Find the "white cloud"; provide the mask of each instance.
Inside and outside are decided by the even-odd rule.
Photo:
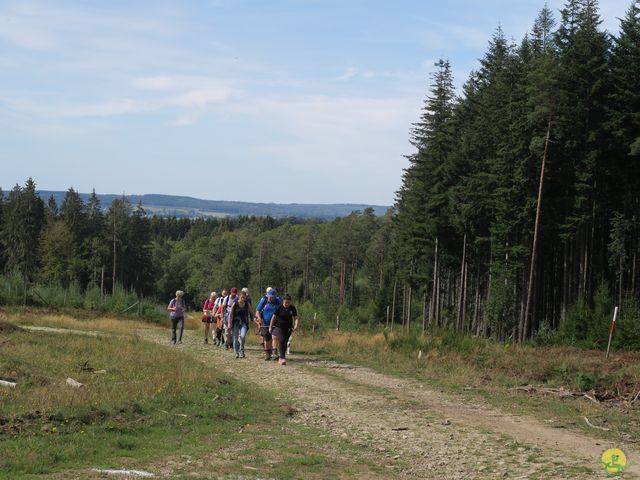
[[[197,116],[190,114],[182,114],[184,115],[179,115],[175,120],[170,123],[170,125],[178,127],[182,127],[191,125],[196,124],[198,120]]]
[[[61,43],[58,36],[49,31],[26,25],[20,25],[22,23],[7,15],[0,15],[0,38],[21,48],[33,50],[44,51],[51,50],[57,48]]]
[[[343,74],[339,76],[336,80],[341,81],[346,81],[351,79],[357,75],[358,73],[358,69],[354,67],[348,67]]]
[[[60,104],[52,101],[36,103],[32,101],[6,97],[0,97],[0,102],[10,107],[16,111],[38,116],[60,118],[104,117],[160,110],[165,108],[204,109],[210,105],[223,102],[231,98],[235,91],[227,86],[218,86],[191,90],[175,95],[165,96],[148,99],[138,99],[126,98],[94,103]]]
[[[160,91],[167,90],[175,88],[176,84],[175,77],[163,76],[158,76],[154,77],[147,77],[137,78],[132,81],[132,85],[137,88],[145,90],[149,90]]]
[[[259,121],[275,131],[276,140],[256,146],[253,151],[257,155],[269,158],[293,170],[310,173],[324,171],[328,168],[335,168],[344,172],[356,172],[371,168],[392,172],[397,170],[398,162],[410,147],[407,141],[409,126],[417,116],[416,106],[413,102],[400,98],[379,99],[318,96],[306,96],[294,99],[283,97],[253,100],[251,108],[244,112],[259,117]]]
[[[232,94],[233,90],[226,87],[211,87],[207,88],[192,90],[180,95],[166,99],[166,104],[188,108],[192,107],[203,108],[209,104],[222,102],[228,99]]]

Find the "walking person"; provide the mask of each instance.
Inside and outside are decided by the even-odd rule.
[[[264,295],[259,302],[256,311],[256,322],[258,325],[262,339],[262,345],[265,356],[265,360],[271,360],[272,356],[272,336],[269,327],[272,317],[276,310],[280,306],[281,302],[274,289],[269,287]]]
[[[203,313],[202,320],[204,327],[204,343],[207,345],[210,332],[213,340],[215,337],[214,331],[215,327],[214,324],[215,320],[214,313],[215,307],[215,303],[218,297],[217,293],[214,290],[210,295],[203,303]]]
[[[224,315],[223,320],[225,336],[225,347],[227,350],[232,347],[233,343],[233,339],[232,332],[230,326],[230,313],[232,308],[234,304],[238,301],[237,288],[234,287],[230,289],[230,294],[226,298],[223,303],[222,310]]]
[[[246,301],[251,305],[252,305],[252,300],[249,291],[248,287],[243,287],[241,290],[241,292],[245,293],[246,297]]]
[[[247,299],[247,296],[245,292],[241,292],[237,300],[233,305],[229,317],[229,322],[233,336],[233,346],[236,359],[237,358],[245,358],[245,341],[249,326],[250,318],[252,318],[255,312]]]
[[[220,296],[216,300],[214,304],[215,330],[215,336],[214,345],[221,347],[223,343],[224,320],[223,309],[223,304],[227,296],[227,290],[223,289]]]
[[[279,344],[279,365],[286,365],[286,351],[288,341],[292,334],[297,331],[299,320],[296,307],[292,303],[290,294],[285,294],[282,305],[277,308],[271,319],[269,327],[269,331]]]
[[[184,319],[186,308],[184,300],[184,292],[181,290],[177,290],[175,296],[175,298],[171,300],[167,308],[170,312],[170,316],[172,325],[172,338],[171,340],[172,344],[181,343],[184,329]],[[177,336],[177,328],[179,328],[179,336]]]

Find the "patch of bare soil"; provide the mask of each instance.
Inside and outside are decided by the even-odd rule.
[[[240,379],[280,390],[282,394],[278,400],[292,405],[289,420],[325,429],[329,434],[365,447],[371,455],[390,469],[390,475],[397,478],[477,479],[496,478],[584,478],[604,478],[599,458],[605,449],[615,447],[627,451],[632,461],[639,461],[625,445],[594,439],[575,431],[555,428],[528,417],[509,415],[486,405],[466,403],[462,400],[413,381],[382,374],[366,368],[292,355],[286,367],[262,360],[262,351],[250,350],[246,359],[235,359],[231,352],[211,345],[203,345],[198,338],[185,338],[183,345],[176,347],[186,350],[213,367],[222,369]],[[167,336],[151,329],[137,332],[143,339],[167,344]],[[638,478],[638,465],[625,471],[624,478]]]
[[[0,332],[5,333],[7,333],[19,330],[19,327],[12,323],[0,320]]]

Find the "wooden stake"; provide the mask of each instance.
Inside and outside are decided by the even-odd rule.
[[[608,358],[609,354],[612,337],[613,331],[614,331],[616,319],[618,311],[618,306],[616,306],[615,305],[613,318],[610,330],[608,343],[606,355],[606,358]]]

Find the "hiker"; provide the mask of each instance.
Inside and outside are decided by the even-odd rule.
[[[246,301],[251,305],[252,305],[252,302],[248,287],[243,287],[241,290],[241,292],[245,293],[246,297]]]
[[[227,296],[227,290],[223,289],[220,296],[216,300],[214,304],[215,330],[215,336],[214,345],[221,347],[223,343],[223,331],[224,327],[223,323],[223,310],[222,306]]]
[[[279,365],[286,365],[286,354],[287,344],[293,332],[297,332],[299,320],[296,307],[292,303],[290,294],[286,294],[281,305],[276,310],[271,319],[269,326],[269,331],[279,344]]]
[[[272,336],[269,327],[272,316],[281,303],[280,298],[276,296],[274,288],[268,287],[265,294],[259,302],[256,311],[256,322],[260,330],[260,334],[262,337],[262,345],[265,356],[265,360],[270,360],[272,357]],[[275,361],[278,357],[277,354],[273,357]]]
[[[229,323],[233,336],[233,346],[236,359],[237,358],[245,358],[245,341],[249,326],[250,319],[255,313],[247,298],[246,292],[242,291],[239,296],[237,301],[232,305],[229,317]]]
[[[233,343],[233,339],[232,332],[230,326],[230,315],[231,309],[238,299],[237,288],[234,287],[230,289],[230,293],[225,299],[222,306],[223,320],[223,325],[225,337],[225,341],[224,345],[227,350],[232,347]]]
[[[203,311],[202,321],[204,325],[204,343],[208,344],[209,333],[211,332],[212,340],[214,337],[214,328],[213,324],[215,321],[214,315],[215,303],[218,297],[217,293],[214,290],[210,295],[203,303],[202,307]]]
[[[184,327],[184,318],[186,307],[184,300],[184,292],[181,290],[177,290],[175,296],[175,298],[171,300],[167,308],[170,312],[170,316],[172,325],[172,338],[171,340],[172,344],[182,343],[182,339]],[[177,339],[176,330],[179,325],[179,336]]]

